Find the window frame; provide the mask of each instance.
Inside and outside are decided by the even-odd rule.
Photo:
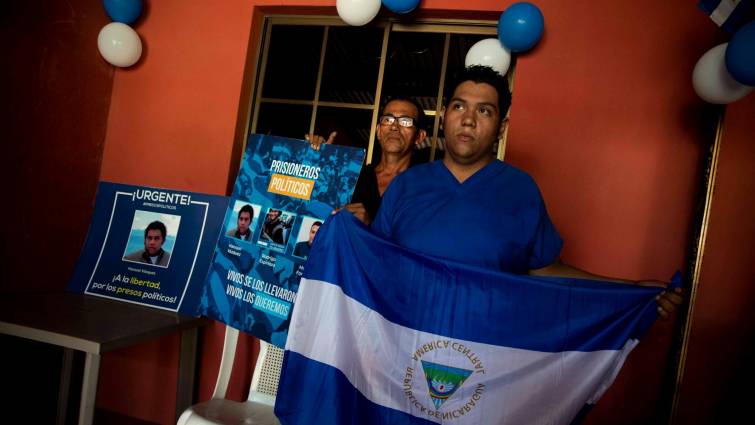
[[[319,99],[330,27],[348,27],[338,16],[269,14],[264,16],[261,29],[261,38],[257,55],[256,75],[252,83],[248,117],[245,128],[242,152],[246,147],[248,136],[256,131],[259,123],[259,111],[263,103],[293,104],[312,106],[312,112],[309,125],[309,133],[314,133],[319,106],[371,110],[372,114],[367,150],[366,162],[371,164],[375,146],[376,126],[380,111],[387,52],[391,33],[396,32],[431,33],[445,34],[439,84],[435,110],[425,110],[425,114],[432,120],[432,129],[428,128],[428,136],[431,142],[431,160],[434,160],[438,142],[438,134],[441,126],[440,119],[451,36],[452,34],[497,36],[497,20],[442,19],[424,18],[415,19],[410,23],[393,18],[374,19],[368,26],[383,29],[383,35],[378,73],[373,104],[356,104],[341,102],[323,101]],[[324,27],[314,98],[310,100],[275,98],[262,97],[273,25],[319,26]],[[503,161],[506,150],[508,127],[507,125],[497,149],[497,158]],[[512,93],[516,64],[516,58],[512,56],[511,66],[507,74],[508,83]],[[504,119],[509,119],[511,108]]]

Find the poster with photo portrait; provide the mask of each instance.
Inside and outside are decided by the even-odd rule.
[[[257,229],[257,225],[262,209],[260,205],[255,204],[242,200],[237,200],[232,204],[233,212],[227,219],[224,228],[225,236],[245,242],[253,243],[255,232]]]
[[[123,257],[124,261],[159,267],[169,267],[171,254],[175,245],[181,218],[177,215],[140,210],[136,210]]]
[[[292,255],[299,258],[306,259],[308,256],[310,248],[316,234],[323,222],[323,220],[315,217],[303,216],[301,222],[297,236],[293,245]]]
[[[201,301],[205,279],[222,227],[229,199],[221,196],[159,188],[100,182],[97,192],[94,211],[85,243],[67,288],[71,291],[195,316]]]
[[[300,281],[303,275],[306,261],[300,247],[299,255],[294,254],[297,243],[308,239],[303,232],[308,233],[312,222],[317,218],[324,222],[334,209],[349,203],[363,164],[365,153],[364,149],[332,145],[325,145],[314,151],[306,141],[269,135],[251,134],[248,138],[246,148],[231,195],[231,206],[240,201],[261,206],[252,243],[238,243],[231,237],[219,237],[207,278],[203,302],[197,312],[250,334],[279,347],[284,347]],[[237,218],[230,207],[223,224],[227,227]]]
[[[258,244],[280,252],[284,252],[291,235],[293,226],[296,220],[297,214],[287,211],[275,208],[269,208],[266,212],[264,218],[261,222],[259,235]]]

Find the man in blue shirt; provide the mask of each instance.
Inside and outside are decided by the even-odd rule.
[[[559,260],[562,242],[549,217],[536,183],[524,172],[495,159],[494,144],[505,128],[505,117],[511,102],[511,97],[506,79],[488,67],[474,66],[463,71],[456,84],[449,85],[448,103],[443,111],[443,122],[446,141],[446,154],[443,160],[414,167],[399,175],[388,187],[372,226],[374,232],[403,246],[419,252],[484,268],[531,275],[570,277],[639,284],[665,286],[660,282],[635,282],[595,275],[568,265]],[[658,300],[658,314],[665,319],[683,300],[678,292],[665,292]]]

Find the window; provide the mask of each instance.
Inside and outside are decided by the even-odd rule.
[[[327,137],[333,130],[338,132],[336,144],[366,148],[368,163],[380,157],[379,145],[375,143],[375,128],[382,100],[396,94],[412,96],[419,101],[428,117],[426,144],[432,146],[432,159],[442,158],[444,147],[439,116],[444,85],[447,79],[463,66],[466,53],[473,44],[482,39],[496,36],[496,21],[419,21],[409,24],[391,20],[377,20],[364,27],[349,27],[336,17],[296,17],[272,16],[266,18],[249,132],[300,138],[310,132]],[[505,146],[498,146],[498,156],[502,159]],[[513,63],[508,76],[511,84],[514,67]]]

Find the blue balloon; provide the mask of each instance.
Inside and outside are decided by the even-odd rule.
[[[537,6],[527,2],[520,2],[513,4],[503,11],[499,20],[498,27],[498,37],[503,46],[513,52],[522,52],[531,49],[540,39],[543,33],[544,23],[543,15]]]
[[[738,30],[734,35],[728,44],[725,54],[725,59],[726,67],[730,75],[739,83],[750,86],[755,86],[755,21],[752,21]]]
[[[103,0],[103,5],[108,15],[113,21],[127,24],[131,24],[137,20],[141,14],[143,5],[141,0]]]
[[[421,0],[382,0],[382,4],[387,8],[393,12],[399,14],[406,14],[414,10],[419,4]]]

